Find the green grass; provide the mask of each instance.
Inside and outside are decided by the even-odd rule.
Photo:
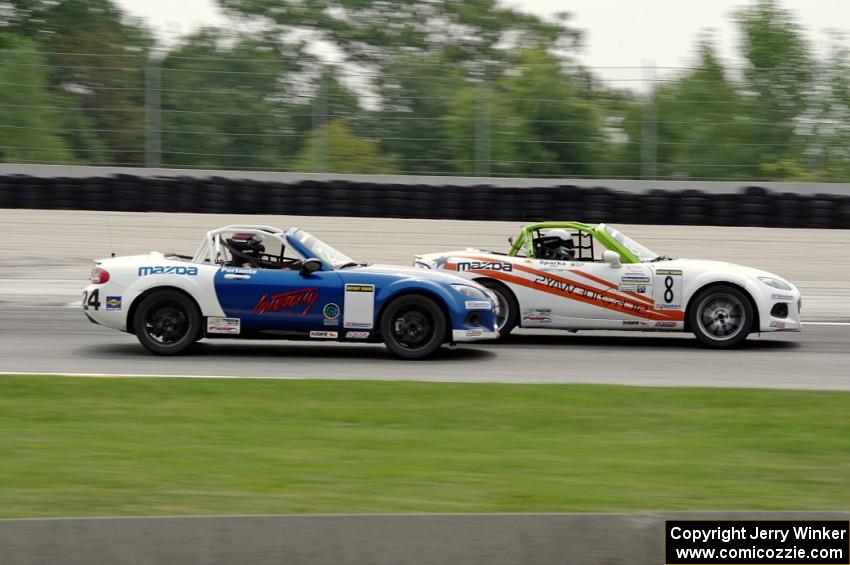
[[[518,512],[743,509],[786,510],[847,510],[850,506],[850,394],[831,392],[643,388],[608,386],[461,384],[398,382],[293,381],[169,379],[98,379],[43,377],[0,377],[0,517],[241,513]]]

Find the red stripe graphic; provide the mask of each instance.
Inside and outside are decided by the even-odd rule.
[[[570,272],[589,279],[615,288],[617,285],[608,281],[583,272],[577,269],[571,269]],[[618,291],[631,297],[646,303],[651,306],[655,304],[650,298],[631,291]]]
[[[684,312],[676,310],[657,311],[653,307],[653,302],[644,296],[636,295],[637,300],[617,294],[609,290],[601,289],[520,264],[503,261],[510,263],[513,269],[554,281],[558,286],[541,285],[525,278],[501,271],[485,269],[468,271],[473,273],[517,284],[535,290],[638,317],[660,321],[684,321]],[[614,285],[608,281],[576,270],[570,271],[603,284],[608,288]],[[496,259],[470,255],[457,257],[491,263],[500,261]],[[445,267],[452,266],[456,271],[456,265],[446,263]],[[567,286],[570,290],[558,287]]]
[[[644,305],[629,301],[618,296],[572,282],[564,280],[563,283],[589,294],[580,294],[559,288],[541,285],[519,276],[501,272],[485,271],[473,271],[473,272],[529,288],[536,291],[548,293],[557,296],[630,315],[636,317],[659,321],[680,321],[684,319],[684,313],[676,311],[659,312],[648,308]],[[603,299],[613,300],[613,302],[608,302]],[[547,274],[546,278],[554,278]]]

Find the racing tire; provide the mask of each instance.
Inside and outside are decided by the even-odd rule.
[[[495,294],[498,300],[500,314],[496,317],[499,334],[498,340],[504,340],[518,324],[519,318],[519,305],[514,295],[507,286],[497,281],[490,279],[479,279],[475,281],[487,288]]]
[[[384,311],[380,321],[381,335],[386,346],[394,356],[409,360],[424,359],[434,354],[443,344],[447,331],[447,322],[443,311],[435,301],[422,295],[406,295],[391,301]]]
[[[144,297],[134,313],[133,326],[139,342],[150,351],[159,355],[175,355],[182,354],[202,336],[201,322],[202,318],[198,308],[194,301],[184,293],[174,290],[158,290]]]
[[[755,317],[753,306],[748,296],[737,288],[725,285],[719,285],[704,289],[695,296],[687,314],[690,328],[696,337],[703,345],[714,348],[732,348],[743,342],[750,333]]]

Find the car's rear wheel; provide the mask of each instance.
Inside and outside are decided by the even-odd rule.
[[[380,321],[381,333],[386,347],[396,356],[405,359],[421,359],[430,356],[440,348],[445,339],[447,331],[447,323],[444,313],[434,300],[420,295],[406,295],[393,300],[386,308]]]
[[[152,352],[161,355],[176,355],[184,352],[201,337],[201,315],[194,301],[184,293],[174,290],[158,290],[144,297],[135,312],[133,321],[136,335],[142,345]]]
[[[480,279],[476,281],[486,287],[495,294],[499,305],[499,313],[496,317],[497,326],[500,339],[506,338],[518,324],[519,316],[519,308],[518,303],[515,297],[508,287],[500,282],[489,279]]]
[[[690,328],[698,339],[704,344],[711,347],[722,348],[734,347],[744,341],[750,332],[754,319],[754,309],[748,297],[740,290],[734,287],[725,285],[718,285],[702,290],[694,299],[688,313]]]

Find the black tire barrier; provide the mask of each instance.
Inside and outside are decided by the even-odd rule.
[[[546,220],[569,220],[630,224],[748,226],[850,229],[850,196],[827,194],[804,195],[788,192],[780,193],[757,186],[745,186],[737,192],[716,193],[690,189],[682,191],[654,189],[643,192],[620,192],[604,187],[583,188],[571,185],[533,187],[471,186],[377,183],[361,183],[348,180],[320,181],[313,180],[291,183],[218,177],[202,178],[188,176],[152,177],[120,174],[106,177],[34,177],[23,175],[0,176],[0,208],[17,208],[110,211],[339,216],[471,220],[495,220],[527,223]]]

